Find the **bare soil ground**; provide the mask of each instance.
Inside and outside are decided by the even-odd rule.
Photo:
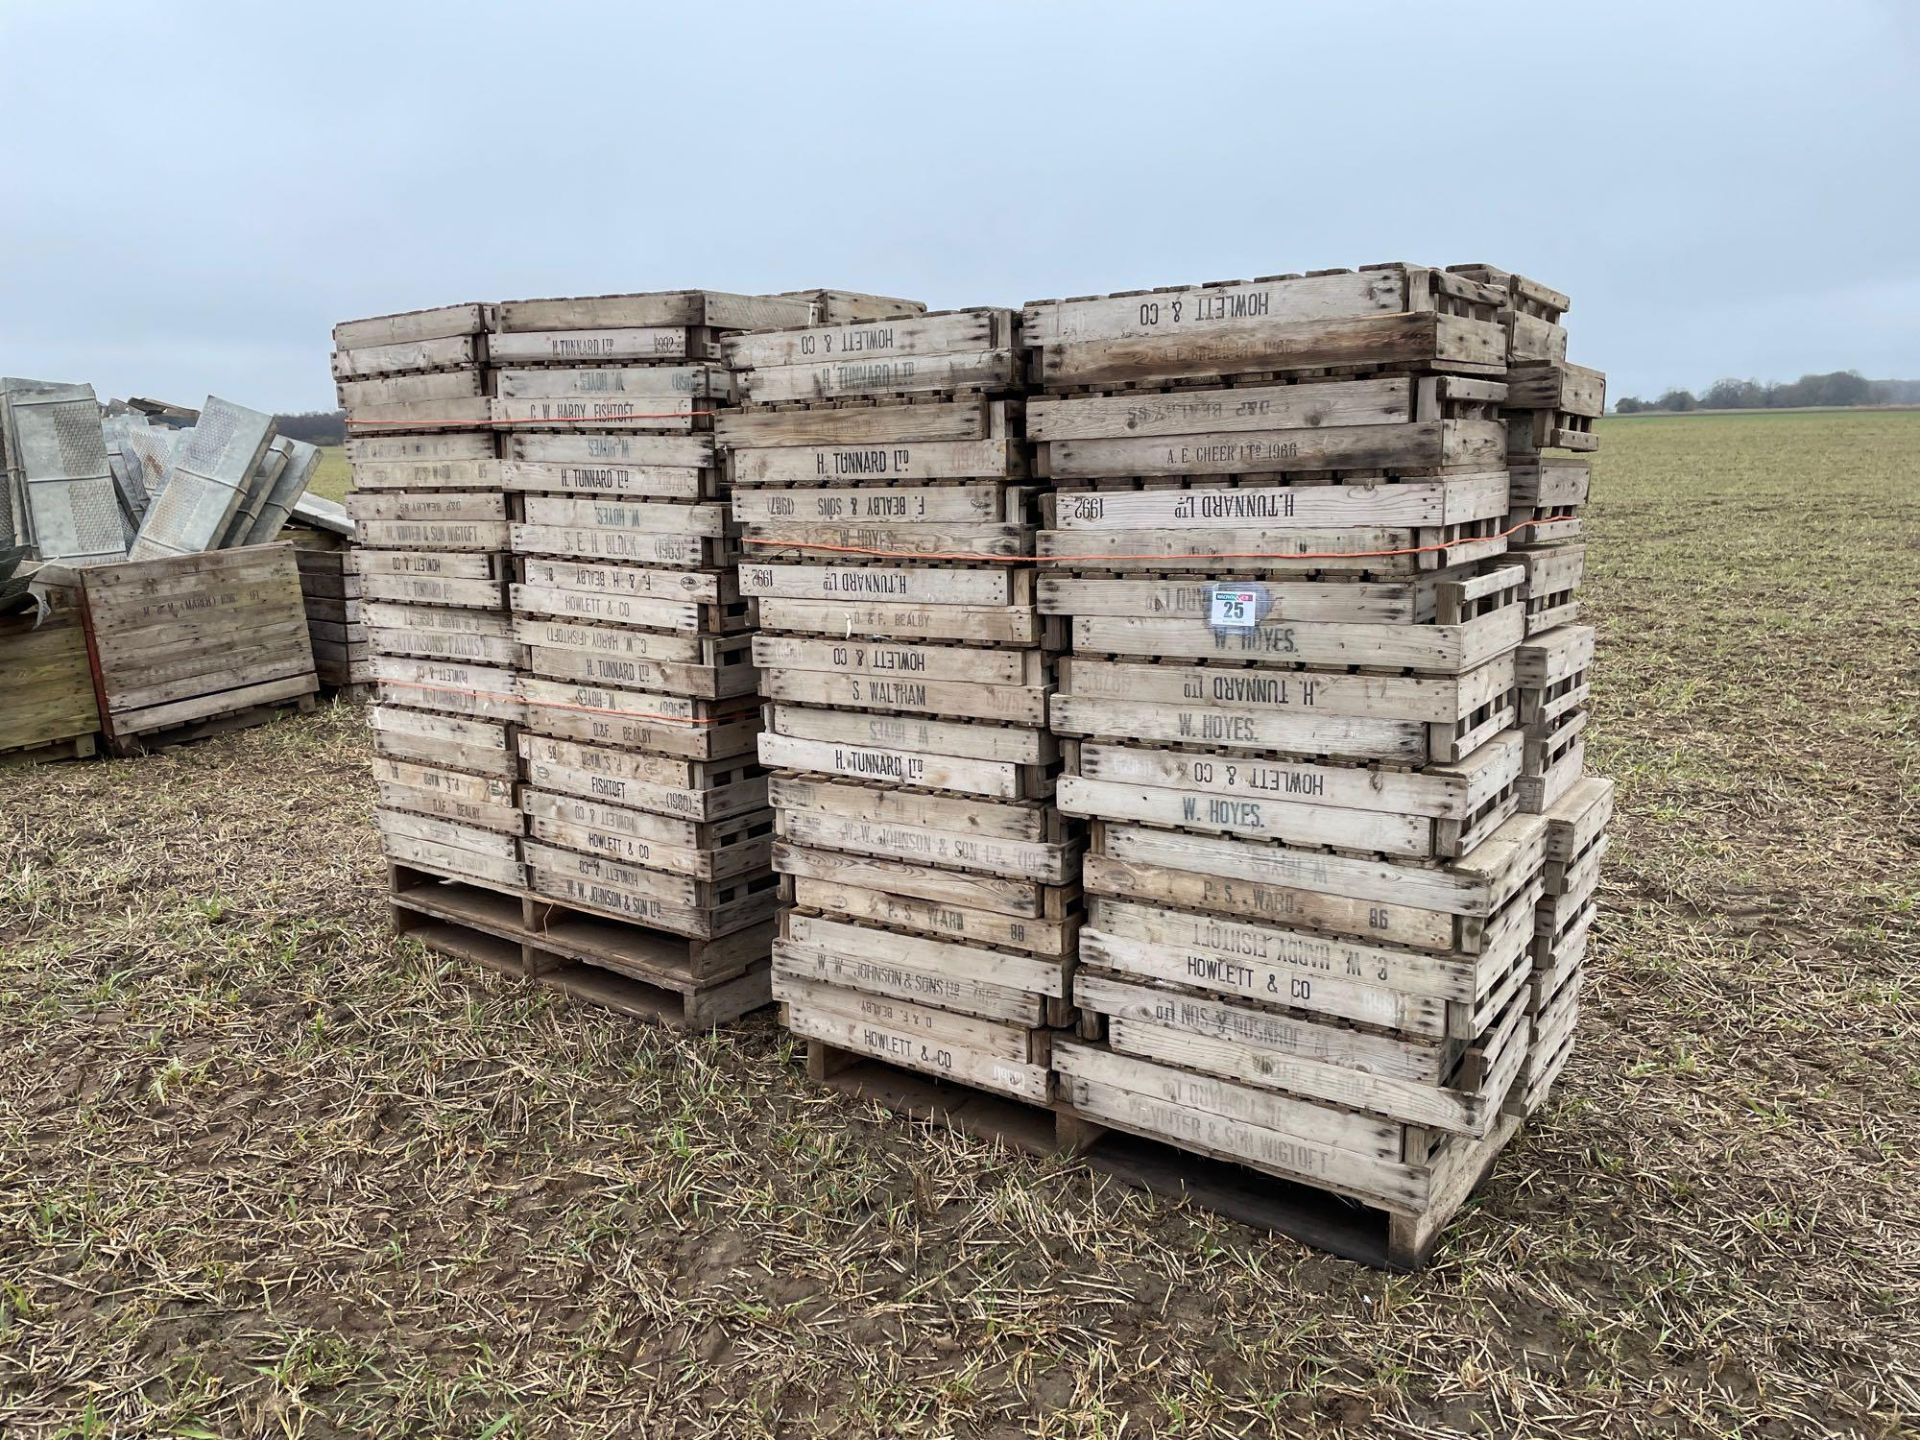
[[[1591,612],[1604,629],[1592,764],[1623,787],[1579,1049],[1550,1111],[1511,1147],[1427,1274],[1391,1278],[1092,1178],[1068,1162],[1033,1162],[811,1091],[769,1018],[694,1043],[435,959],[388,933],[361,716],[344,707],[154,758],[0,772],[0,1431],[8,1436],[1199,1435],[1909,1435],[1920,1416],[1920,1043],[1916,1037],[1920,878],[1920,414],[1680,417],[1607,423],[1591,522]]]

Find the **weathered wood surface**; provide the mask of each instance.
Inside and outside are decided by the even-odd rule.
[[[89,664],[84,627],[79,615],[66,611],[36,626],[32,615],[0,618],[0,698],[0,751],[47,746],[92,735],[100,729],[99,708]]]
[[[1032,574],[1006,566],[990,570],[926,565],[851,565],[762,563],[749,559],[741,568],[742,593],[751,597],[814,600],[873,600],[925,605],[960,605],[974,607],[996,607],[1031,602]]]
[[[1508,372],[1508,408],[1518,410],[1545,410],[1594,418],[1605,414],[1606,381],[1603,373],[1587,367],[1565,363],[1533,363],[1514,365]]]
[[[947,756],[1006,761],[1029,767],[1049,765],[1058,758],[1058,744],[1048,731],[1032,727],[984,725],[906,715],[888,715],[856,710],[772,704],[771,732],[797,738],[886,747]]]
[[[382,655],[376,652],[369,662],[382,699],[396,705],[488,719],[518,721],[524,716],[524,706],[516,690],[514,669],[446,660]]]
[[[365,520],[357,522],[357,543],[370,549],[431,550],[473,553],[503,551],[509,548],[510,525],[502,518],[497,520],[471,521],[433,521]]]
[[[1053,497],[1053,528],[1059,531],[1164,529],[1169,528],[1211,530],[1245,525],[1270,530],[1368,527],[1382,529],[1446,526],[1507,515],[1510,489],[1505,469],[1435,479],[1261,488],[1200,488],[1065,492]],[[1186,475],[1208,473],[1208,465],[1173,451],[1167,461],[1168,472]]]
[[[693,504],[533,494],[522,501],[525,521],[531,526],[611,529],[646,533],[719,537],[727,532],[729,518],[726,505],[718,504]]]
[[[501,460],[521,464],[559,465],[589,469],[598,467],[673,468],[711,469],[718,463],[711,435],[654,435],[631,433],[570,433],[512,432],[499,437]]]
[[[770,804],[795,813],[807,812],[880,825],[899,825],[966,834],[977,839],[1043,842],[1060,839],[1068,830],[1053,810],[1041,803],[991,803],[976,798],[934,794],[883,785],[776,775],[769,781]]]
[[[1394,266],[1351,272],[1161,290],[1076,300],[1031,302],[1022,309],[1025,340],[1038,349],[1037,378],[1045,385],[1064,385],[1353,366],[1408,366],[1496,374],[1506,364],[1507,336],[1494,317],[1503,298],[1492,287],[1420,267]],[[1440,313],[1441,304],[1473,314]]]
[[[583,297],[541,298],[504,301],[495,306],[497,331],[504,333],[637,328],[668,326],[701,326],[716,329],[758,329],[809,324],[814,316],[810,300],[784,295],[749,295],[699,290],[686,290]]]
[[[1215,629],[1199,619],[1123,617],[1076,617],[1073,621],[1073,645],[1081,653],[1196,660],[1251,660],[1283,665],[1364,666],[1403,668],[1437,674],[1460,674],[1497,658],[1519,644],[1525,632],[1525,612],[1519,604],[1510,604],[1458,624],[1384,625],[1267,621],[1245,630]]]
[[[716,574],[665,569],[651,570],[635,566],[547,559],[529,559],[522,563],[524,584],[538,586],[588,593],[711,603],[729,602],[739,596],[737,576],[732,571]]]
[[[986,524],[1017,521],[1021,517],[1013,507],[1025,492],[996,483],[926,486],[879,485],[867,488],[817,487],[757,489],[736,492],[732,498],[733,517],[749,526],[864,523],[935,526],[955,523]]]
[[[486,351],[482,338],[474,333],[362,346],[354,349],[336,349],[330,362],[335,380],[347,380],[413,372],[475,367],[483,361]]]
[[[499,462],[491,458],[446,458],[367,461],[356,462],[353,467],[354,494],[348,497],[350,502],[368,492],[440,490],[480,491],[499,488],[503,480]]]
[[[768,920],[777,907],[776,891],[769,889],[722,899],[708,894],[709,882],[694,881],[526,840],[523,844],[529,888],[538,894],[590,911],[694,937],[718,937]]]
[[[1579,457],[1563,456],[1535,456],[1528,460],[1516,461],[1510,465],[1510,502],[1513,506],[1546,510],[1557,510],[1581,506],[1587,502],[1590,489],[1590,462]]]
[[[1009,347],[1017,332],[1017,315],[1009,309],[982,308],[837,324],[823,324],[728,337],[723,346],[729,367],[742,370],[820,364],[832,361],[904,357],[931,357]]]
[[[358,413],[393,405],[422,405],[447,401],[457,402],[466,401],[483,394],[483,378],[481,370],[470,368],[435,373],[390,375],[366,379],[338,381],[336,386],[341,406],[351,412]]]
[[[1583,853],[1601,836],[1613,814],[1615,783],[1611,778],[1591,776],[1578,781],[1544,816],[1547,824],[1546,857],[1549,863],[1571,861]]]
[[[719,358],[718,342],[707,328],[681,324],[616,328],[504,332],[489,337],[488,357],[495,366],[540,364],[575,365],[639,361],[660,362],[678,360]]]
[[[477,334],[487,330],[489,307],[478,303],[468,303],[340,322],[332,331],[335,348],[351,351],[372,346],[414,343],[450,336]]]
[[[735,379],[725,368],[708,365],[678,366],[616,366],[501,368],[494,372],[497,397],[508,400],[567,399],[595,402],[644,401],[691,397],[703,400],[730,401],[734,394]]]
[[[1049,573],[1068,567],[1102,571],[1196,571],[1215,574],[1229,564],[1236,576],[1355,573],[1398,575],[1470,563],[1504,553],[1508,540],[1453,529],[1364,527],[1294,529],[1251,526],[1183,529],[1043,530],[1036,537],[1036,551]]]
[[[525,725],[541,735],[593,744],[700,760],[716,760],[752,756],[761,727],[758,711],[749,708],[692,723],[672,717],[673,706],[652,695],[522,674],[518,683],[526,705]]]
[[[763,631],[924,641],[950,640],[982,644],[1032,645],[1040,642],[1043,629],[1042,619],[1031,605],[978,606],[828,599],[824,600],[767,598],[757,601],[760,623]]]
[[[998,685],[967,681],[940,681],[770,667],[760,672],[760,693],[773,701],[859,709],[868,709],[971,718],[1017,726],[1045,727],[1051,685]]]
[[[755,487],[805,487],[835,484],[867,484],[981,478],[1016,478],[1026,475],[1025,450],[1016,439],[998,438],[977,440],[871,442],[864,444],[738,448],[732,451],[731,472],[736,485]],[[806,496],[793,496],[791,500],[805,504]]]
[[[1506,433],[1497,420],[1425,420],[1396,426],[1362,426],[1303,431],[1284,430],[1222,431],[1160,439],[1106,438],[1047,442],[1039,457],[1039,472],[1059,480],[1100,476],[1208,476],[1386,468],[1483,468],[1501,463],[1506,453]]]
[[[1279,621],[1425,624],[1437,619],[1441,585],[1452,583],[1458,571],[1440,571],[1425,576],[1366,581],[1263,581],[1258,584],[1266,615]],[[1215,589],[1234,582],[1226,579],[1098,579],[1059,574],[1040,574],[1036,598],[1042,613],[1086,616],[1205,619],[1209,614]]]
[[[390,434],[410,429],[430,431],[449,429],[487,429],[493,422],[493,401],[482,394],[464,397],[448,397],[420,400],[355,404],[346,407],[349,427],[362,434]]]
[[[1045,920],[1011,915],[942,901],[932,901],[870,886],[798,875],[791,877],[797,906],[907,931],[1022,952],[1062,960],[1072,956],[1079,927],[1077,915]]]
[[[351,493],[346,498],[345,507],[356,522],[504,522],[508,518],[505,496],[497,490],[470,492],[451,491]]]
[[[794,981],[787,981],[784,995],[777,979],[775,997],[785,999],[786,1025],[793,1033],[978,1088],[1042,1104],[1051,1097],[1051,1074],[1044,1064],[1027,1064],[974,1050],[942,1036],[928,1035],[917,1022],[922,1013],[936,1016],[940,1013],[900,1001],[886,1002],[890,1014],[852,1013],[882,1008],[878,1000],[865,1005],[843,1001],[837,1009],[822,1003],[821,997],[855,997],[861,993],[823,988],[817,994],[795,999]]]
[[[1555,684],[1577,675],[1586,669],[1593,659],[1597,632],[1591,625],[1568,625],[1526,640],[1515,649],[1516,682],[1522,687],[1537,688]]]
[[[415,465],[428,466],[451,462],[490,460],[495,454],[495,442],[492,434],[459,432],[417,436],[372,434],[350,437],[346,444],[346,453],[357,474],[362,465]]]
[[[1098,744],[1081,747],[1077,773],[1060,781],[1059,804],[1068,813],[1283,840],[1288,842],[1420,857],[1434,853],[1434,819],[1465,821],[1511,786],[1522,770],[1522,736],[1507,730],[1460,764],[1430,766],[1418,772],[1302,761],[1260,761],[1240,757]]]
[[[1010,440],[1018,437],[1019,402],[969,396],[940,401],[908,401],[830,408],[786,408],[727,412],[715,417],[715,439],[736,452],[764,447],[861,447],[961,441]]]
[[[1022,766],[1015,762],[944,755],[875,744],[799,738],[775,732],[760,734],[758,754],[762,765],[784,770],[861,779],[881,779],[904,785],[1010,799],[1024,798],[1027,792]]]
[[[518,737],[526,782],[537,788],[694,821],[715,821],[766,809],[767,780],[734,762],[684,760],[643,752],[621,751],[550,737],[524,734]]]
[[[499,464],[499,482],[507,491],[576,496],[682,499],[707,499],[718,493],[719,485],[715,471],[689,467],[643,466],[616,464],[504,461]]]
[[[517,773],[516,757],[509,744],[508,728],[503,722],[452,716],[377,704],[368,710],[368,721],[375,733],[376,752],[384,756],[512,780]]]
[[[512,778],[449,769],[442,765],[378,755],[372,764],[383,807],[425,813],[470,825],[518,835],[523,828],[523,816],[517,804]]]
[[[318,690],[297,563],[291,545],[275,544],[90,568],[82,572],[83,617],[107,736],[145,732]]]
[[[782,874],[869,889],[1031,919],[1058,918],[1067,893],[1064,887],[1004,877],[964,873],[924,864],[818,850],[781,841],[774,848],[774,869]]]
[[[571,430],[583,426],[614,430],[636,428],[656,431],[689,433],[704,425],[713,401],[682,394],[652,396],[570,397],[494,397],[487,401],[487,421],[499,426],[546,426]]]
[[[687,568],[727,566],[733,558],[729,541],[709,536],[598,527],[548,525],[515,522],[509,526],[511,548],[516,554],[584,559],[591,561],[616,560],[634,565]]]
[[[798,845],[916,862],[1051,884],[1069,884],[1078,879],[1079,842],[1022,841],[973,834],[961,829],[938,829],[926,825],[854,817],[826,811],[777,806],[777,835]]]

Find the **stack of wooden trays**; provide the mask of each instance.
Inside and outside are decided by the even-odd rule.
[[[1566,360],[1568,297],[1528,278],[1479,264],[1456,270],[1504,291],[1509,352],[1508,395],[1504,405],[1512,481],[1510,502],[1511,556],[1526,569],[1527,638],[1516,650],[1519,720],[1524,741],[1519,807],[1548,818],[1547,863],[1537,912],[1529,1000],[1533,1037],[1511,1108],[1527,1115],[1541,1108],[1572,1050],[1589,933],[1595,912],[1598,874],[1613,802],[1612,781],[1583,775],[1595,630],[1578,622],[1586,556],[1581,517],[1591,483],[1587,455],[1599,445],[1593,422],[1605,412],[1605,376]]]
[[[362,610],[360,569],[351,543],[346,537],[319,530],[299,528],[287,531],[284,537],[293,544],[316,671],[321,687],[357,697],[372,687],[371,647]]]
[[[485,370],[488,306],[464,304],[342,323],[334,329],[334,369],[347,419],[355,488],[346,503],[355,520],[361,610],[378,702],[368,713],[375,735],[380,801],[376,816],[398,889],[449,882],[517,893],[522,884],[512,727],[521,714],[514,681],[520,657],[506,605],[508,518],[495,452]]]
[[[1080,843],[1052,803],[1058,748],[1046,729],[1059,631],[1037,614],[1031,560],[1036,514],[1021,430],[1025,358],[1014,311],[977,309],[747,335],[727,343],[748,406],[719,424],[733,466],[735,514],[746,524],[742,591],[760,605],[754,652],[768,706],[760,756],[771,769],[780,840],[773,857],[788,894],[773,968],[788,1027],[807,1041],[816,1077],[877,1062],[1040,1105],[1051,1100],[1050,1038],[1068,1018],[1068,981],[1078,920]]]
[[[770,867],[773,821],[755,747],[760,722],[751,650],[754,607],[739,596],[737,535],[713,441],[714,417],[733,403],[734,379],[721,361],[721,338],[745,328],[806,322],[812,301],[691,291],[500,303],[492,341],[494,421],[502,428],[502,479],[515,504],[513,628],[527,655],[517,688],[526,712],[519,740],[531,943],[542,948],[536,966],[550,978],[585,964],[626,977],[635,996],[655,994],[666,1019],[707,1025],[766,1005],[777,883]]]
[[[1527,1057],[1532,938],[1549,825],[1517,811],[1525,738],[1518,728],[1514,650],[1526,633],[1525,568],[1507,558],[1507,291],[1483,281],[1418,266],[1393,266],[1032,304],[1023,311],[1040,397],[1027,407],[1037,474],[1057,488],[1042,545],[1041,609],[1073,626],[1052,723],[1067,749],[1060,808],[1096,822],[1084,873],[1090,911],[1074,988],[1084,1038],[1054,1047],[1063,1098],[1077,1117],[1353,1199],[1380,1212],[1394,1259],[1416,1262],[1518,1123],[1502,1109]]]

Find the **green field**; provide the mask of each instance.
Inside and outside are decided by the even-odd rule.
[[[352,474],[344,446],[322,446],[319,464],[309,484],[310,492],[335,501],[342,500],[351,488]]]
[[[1604,422],[1589,525],[1589,615],[1603,630],[1589,764],[1621,785],[1576,1054],[1549,1108],[1506,1153],[1425,1274],[1390,1278],[1091,1177],[1073,1164],[1022,1159],[810,1089],[771,1019],[691,1042],[436,958],[389,934],[363,715],[347,706],[143,760],[0,772],[0,1408],[0,1432],[57,1435],[645,1436],[1795,1436],[1909,1434],[1920,1409],[1920,831],[1920,413],[1665,416]]]

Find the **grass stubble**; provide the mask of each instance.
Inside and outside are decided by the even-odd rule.
[[[1897,1435],[1920,1416],[1920,1049],[1915,1042],[1920,544],[1920,415],[1803,415],[1608,422],[1590,519],[1590,614],[1604,630],[1589,764],[1622,787],[1576,1053],[1546,1117],[1522,1134],[1422,1276],[1376,1274],[1052,1162],[1037,1162],[809,1089],[769,1018],[694,1041],[433,957],[388,932],[362,716],[347,707],[139,760],[0,771],[0,1433],[37,1436],[1058,1435]]]

